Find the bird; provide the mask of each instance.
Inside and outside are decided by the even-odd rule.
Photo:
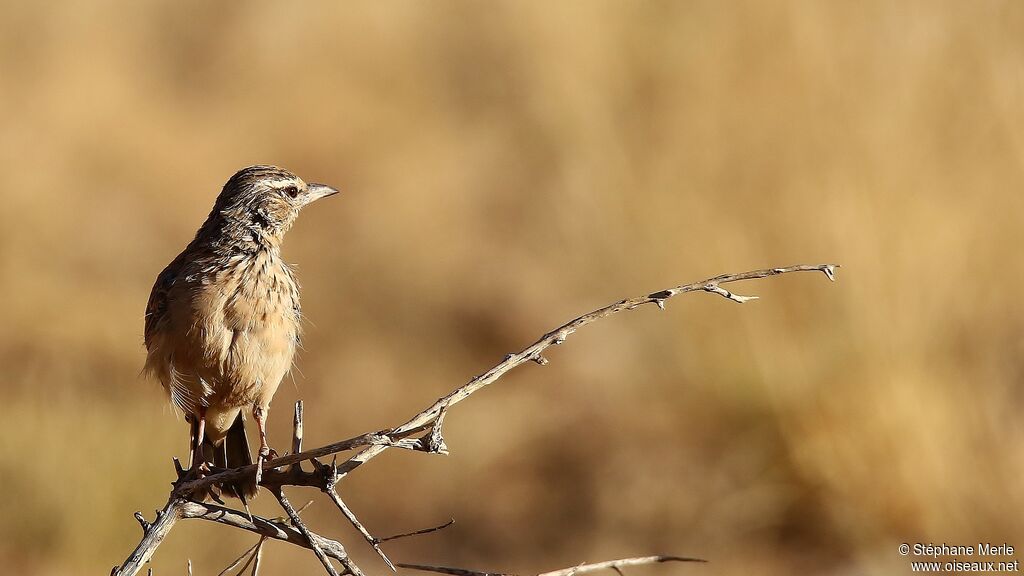
[[[276,456],[267,441],[266,427],[270,403],[281,381],[290,371],[299,342],[302,317],[298,285],[293,270],[281,257],[282,242],[302,209],[319,200],[339,193],[327,184],[307,183],[290,171],[272,165],[255,165],[238,170],[223,186],[210,213],[190,243],[157,276],[146,307],[144,341],[147,353],[143,371],[159,382],[175,408],[181,411],[190,425],[189,474],[200,475],[212,467],[231,468],[253,464],[245,429],[245,411],[251,411],[259,436],[256,475],[248,481],[227,487],[223,492],[245,500],[256,496],[264,462]]]

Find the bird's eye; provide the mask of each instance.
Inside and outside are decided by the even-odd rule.
[[[284,193],[291,198],[296,198],[299,194],[299,189],[295,186],[289,186],[284,189]]]

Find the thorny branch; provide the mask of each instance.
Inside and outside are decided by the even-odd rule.
[[[327,494],[342,513],[392,570],[397,566],[465,576],[506,575],[451,568],[392,563],[379,547],[384,541],[436,531],[451,524],[382,539],[372,536],[338,495],[336,484],[352,471],[392,447],[441,454],[448,453],[442,434],[443,422],[449,408],[497,380],[507,372],[527,362],[543,365],[549,361],[542,355],[547,348],[560,344],[582,327],[617,313],[652,303],[664,310],[666,301],[680,294],[702,291],[718,295],[738,303],[754,300],[758,296],[742,296],[723,288],[723,284],[796,272],[810,271],[823,273],[833,282],[838,264],[822,264],[763,269],[735,274],[726,274],[617,302],[583,315],[545,334],[534,343],[518,352],[509,354],[500,363],[444,396],[400,426],[368,433],[302,452],[303,418],[301,401],[296,404],[292,452],[265,464],[260,484],[276,496],[291,521],[270,520],[221,506],[197,502],[213,485],[255,477],[255,465],[215,472],[198,479],[191,479],[176,465],[179,475],[167,504],[151,524],[138,512],[136,517],[143,529],[143,539],[125,562],[111,571],[112,576],[134,576],[151,557],[178,519],[197,518],[224,524],[259,534],[261,539],[250,559],[257,565],[264,539],[280,540],[313,550],[329,574],[339,574],[330,562],[336,559],[344,568],[343,574],[362,575],[339,542],[322,537],[307,528],[284,495],[283,486],[305,486],[318,488]],[[652,556],[581,565],[537,576],[569,576],[600,569],[620,570],[625,566],[673,561],[702,561],[697,559],[668,556]],[[337,454],[357,449],[361,451],[338,464]],[[313,471],[302,470],[301,463],[312,461]],[[317,459],[333,455],[332,464],[323,464]]]

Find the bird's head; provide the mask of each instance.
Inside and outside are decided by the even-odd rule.
[[[238,170],[226,183],[216,202],[214,213],[236,227],[259,231],[266,238],[279,240],[291,226],[302,208],[322,198],[339,193],[335,188],[321,184],[307,183],[293,173],[275,166],[257,165]]]

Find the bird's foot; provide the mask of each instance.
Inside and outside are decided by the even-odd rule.
[[[190,468],[186,475],[189,480],[198,480],[210,474],[211,469],[208,463],[204,461],[198,461]]]
[[[258,487],[262,479],[263,466],[266,462],[270,462],[278,457],[278,453],[267,445],[262,445],[259,450],[256,465],[256,484]]]
[[[195,464],[187,469],[179,471],[177,480],[174,484],[176,488],[183,484],[198,480],[220,471],[212,467],[207,462],[200,462]],[[201,501],[212,500],[223,503],[218,497],[213,486],[210,486],[193,493],[191,498]]]

